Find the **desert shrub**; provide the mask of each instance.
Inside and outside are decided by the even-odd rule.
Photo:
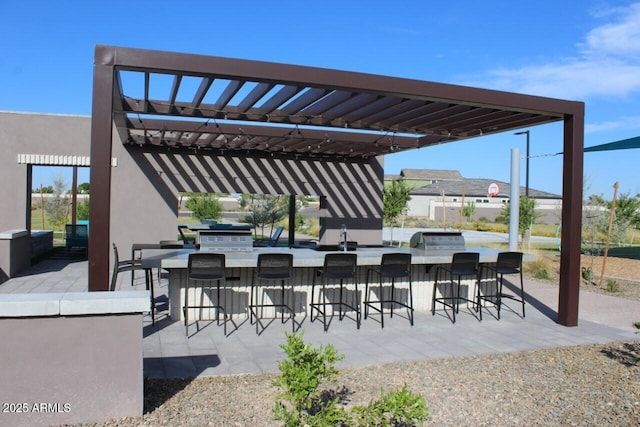
[[[532,261],[525,262],[523,265],[523,270],[527,273],[538,279],[547,280],[552,279],[551,271],[553,267],[552,262],[549,257],[544,255],[540,253],[534,253],[535,259]]]
[[[300,334],[287,334],[287,342],[281,346],[288,358],[278,364],[280,373],[273,383],[285,390],[276,396],[274,419],[284,422],[285,427],[314,426],[398,426],[421,425],[428,417],[428,411],[423,396],[410,392],[406,386],[399,390],[383,393],[379,399],[371,402],[366,406],[355,406],[352,412],[347,412],[344,406],[340,405],[342,393],[322,387],[328,384],[335,384],[339,372],[334,366],[336,362],[344,358],[331,344],[315,348],[305,343]]]
[[[550,280],[551,276],[547,269],[543,268],[538,268],[540,269],[535,270],[533,274],[536,279],[546,280]]]
[[[419,425],[428,418],[428,410],[425,404],[424,399],[421,395],[410,392],[405,384],[401,389],[388,392],[381,390],[381,397],[377,400],[371,402],[366,406],[357,406],[352,410],[354,425],[362,427],[375,426],[404,426]]]
[[[612,279],[607,279],[606,288],[607,292],[616,293],[621,291],[620,286],[618,282],[616,280]]]
[[[81,220],[87,220],[89,217],[89,209],[90,203],[89,198],[84,198],[84,199],[80,201],[77,205],[77,218]]]
[[[192,211],[194,216],[200,220],[207,219],[214,219],[218,220],[222,218],[222,205],[216,196],[211,194],[191,194],[185,206]]]
[[[581,275],[584,281],[588,284],[592,283],[593,277],[594,275],[592,269],[589,267],[582,267],[581,271]]]

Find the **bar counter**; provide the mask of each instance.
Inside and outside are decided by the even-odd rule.
[[[267,247],[254,249],[250,251],[226,251],[227,282],[221,298],[230,308],[227,313],[241,317],[245,315],[253,276],[259,253],[292,253],[294,270],[292,281],[294,293],[288,296],[294,298],[296,313],[306,313],[315,269],[323,266],[325,255],[336,251],[319,251],[303,248]],[[383,254],[400,252],[412,254],[412,280],[414,309],[420,311],[427,311],[431,309],[431,303],[435,270],[432,266],[451,263],[453,252],[462,252],[447,250],[440,251],[387,247],[367,247],[348,252],[357,254],[357,277],[361,302],[368,269],[380,265]],[[169,270],[169,285],[170,317],[175,320],[183,320],[182,306],[184,301],[184,290],[187,279],[188,256],[195,249],[143,250],[142,258],[143,266]],[[494,263],[500,250],[478,247],[466,247],[465,252],[478,252],[480,256],[480,263]],[[407,282],[397,284],[396,292],[407,294]],[[192,292],[194,300],[209,297],[198,293]],[[199,313],[206,319],[208,313]]]

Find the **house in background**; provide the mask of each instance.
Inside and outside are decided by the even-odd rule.
[[[475,209],[471,221],[485,218],[489,221],[494,221],[508,202],[511,190],[509,183],[490,179],[479,178],[475,179],[463,178],[460,172],[452,170],[426,170],[407,169],[401,171],[400,175],[385,175],[385,182],[389,182],[395,179],[402,179],[412,188],[411,199],[408,203],[407,215],[417,217],[424,217],[430,220],[451,223],[463,222],[462,207],[473,202]],[[535,199],[536,203],[535,211],[539,214],[536,223],[559,224],[563,196],[529,188],[529,197]],[[526,191],[525,187],[520,187],[520,194],[525,195]]]

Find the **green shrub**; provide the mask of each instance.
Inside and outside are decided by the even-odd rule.
[[[606,289],[608,292],[615,293],[620,292],[620,286],[618,282],[616,280],[612,279],[607,279]]]
[[[547,280],[551,279],[551,277],[547,269],[545,268],[539,268],[535,270],[534,271],[534,277],[537,279]]]
[[[634,322],[633,325],[636,329],[640,329],[640,322]]]
[[[370,402],[367,407],[357,406],[353,408],[353,416],[354,425],[363,427],[374,426],[404,426],[419,425],[428,418],[428,411],[423,396],[410,392],[405,384],[401,389],[389,392],[381,391],[381,397],[377,400]]]
[[[288,334],[286,344],[280,346],[289,358],[278,365],[281,374],[274,380],[274,385],[284,388],[284,392],[276,396],[276,405],[274,409],[274,419],[284,421],[285,426],[290,427],[303,426],[340,425],[348,420],[348,416],[343,408],[336,406],[339,400],[338,396],[326,398],[326,394],[319,388],[321,384],[334,383],[339,371],[333,365],[345,356],[338,355],[333,345],[316,348],[304,343],[301,336],[297,334]]]
[[[77,205],[77,218],[80,220],[87,220],[89,217],[89,209],[90,203],[89,198],[85,198],[80,201]]]
[[[314,348],[309,344],[305,344],[300,334],[287,334],[287,342],[281,345],[288,359],[279,363],[280,374],[274,381],[274,385],[281,387],[285,390],[276,396],[274,415],[275,420],[283,421],[286,427],[311,426],[400,426],[421,425],[428,417],[428,410],[423,396],[410,392],[405,385],[402,389],[389,392],[383,392],[380,399],[371,402],[366,406],[356,406],[350,414],[341,404],[341,395],[349,392],[344,389],[340,392],[322,388],[327,384],[335,384],[339,372],[334,366],[336,362],[344,358],[331,344]]]
[[[221,204],[215,195],[207,194],[197,195],[199,194],[192,194],[189,198],[185,206],[192,211],[194,216],[201,221],[204,219],[214,219],[218,220],[222,218],[222,206]]]

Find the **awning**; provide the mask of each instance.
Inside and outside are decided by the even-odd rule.
[[[640,148],[640,137],[636,137],[632,138],[626,139],[604,144],[590,147],[584,149],[584,152],[607,151],[610,150],[620,150],[625,149]]]

